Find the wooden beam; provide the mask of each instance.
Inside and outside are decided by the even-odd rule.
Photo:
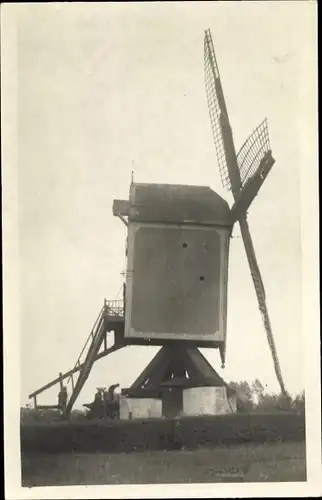
[[[60,377],[58,377],[51,382],[42,387],[31,394],[29,395],[29,399],[34,399],[34,402],[36,402],[36,396],[40,394],[46,390],[52,387],[60,382]],[[96,355],[94,361],[96,361],[121,348],[125,346],[126,345],[117,344],[119,345],[114,345],[108,349],[101,352]],[[82,363],[70,370],[64,374],[63,373],[61,378],[63,379],[63,380],[74,374],[78,372],[83,368],[84,364],[85,363]]]
[[[113,200],[113,204],[112,208],[113,212],[113,215],[117,215],[128,216],[129,214],[130,205],[128,200],[123,200],[115,199],[117,200]]]
[[[193,373],[193,377],[201,383],[208,385],[212,383],[216,384],[220,383],[226,387],[228,386],[208,361],[199,350],[198,348],[190,348],[186,349],[188,358],[190,358],[190,363],[189,363]]]
[[[193,365],[193,370],[196,376],[201,379],[205,379],[212,378],[217,376],[217,372],[213,368],[207,361],[198,348],[186,348],[187,357],[190,361],[189,365]]]
[[[169,356],[168,360],[161,360],[154,368],[149,374],[149,381],[146,387],[147,389],[151,389],[160,387],[161,383],[167,378],[167,372],[171,363],[171,359]]]
[[[128,223],[124,217],[120,214],[116,214],[116,215],[124,224],[124,225],[128,227]]]
[[[57,405],[39,405],[37,409],[40,410],[49,409],[58,410],[59,408],[59,406]]]
[[[165,362],[166,363],[168,359],[167,354],[167,349],[166,347],[162,347],[153,358],[146,368],[143,371],[131,386],[130,389],[137,389],[141,388],[144,383],[149,376],[152,375],[153,372],[157,367]]]

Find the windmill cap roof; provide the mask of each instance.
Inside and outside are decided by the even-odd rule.
[[[140,222],[179,223],[216,225],[231,226],[231,214],[228,203],[209,187],[205,186],[165,184],[146,184],[132,183],[130,190],[129,220]]]

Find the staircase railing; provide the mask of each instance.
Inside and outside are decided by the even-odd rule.
[[[81,359],[89,343],[93,341],[95,333],[97,326],[105,312],[106,304],[106,300],[94,324],[90,333],[87,338],[82,350],[81,351],[75,364],[74,369],[81,365],[82,364]],[[74,391],[74,382],[73,375],[72,373],[66,381],[67,385],[71,380],[72,384],[72,388]]]
[[[113,300],[111,301],[106,301],[105,304],[106,310],[106,314],[109,316],[120,316],[120,317],[124,316],[124,301],[122,300]]]

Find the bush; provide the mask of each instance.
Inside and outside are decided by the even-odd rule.
[[[182,448],[195,448],[199,445],[207,445],[212,446],[251,442],[301,441],[305,440],[305,421],[303,416],[292,413],[274,414],[234,414],[204,417],[184,417],[174,420],[162,419],[135,421],[97,422],[76,423],[70,424],[64,422],[42,425],[33,424],[21,426],[21,443],[22,451],[65,452],[124,452],[154,450],[168,450]]]

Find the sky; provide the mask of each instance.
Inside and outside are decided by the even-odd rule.
[[[137,182],[208,185],[232,205],[232,197],[221,186],[208,113],[204,79],[203,37],[205,28],[211,29],[237,151],[256,126],[267,116],[275,164],[249,211],[249,224],[264,283],[274,336],[287,389],[294,395],[304,389],[302,316],[301,169],[317,169],[315,125],[310,116],[315,83],[311,69],[315,64],[313,39],[308,35],[314,26],[314,11],[300,2],[151,3],[116,4],[20,4],[17,28],[17,113],[21,368],[21,404],[28,403],[28,394],[73,367],[104,301],[122,297],[126,228],[112,213],[113,199],[127,199],[132,171]],[[236,224],[230,246],[226,369],[222,370],[218,351],[209,349],[201,351],[227,381],[260,379],[271,393],[279,389],[239,230]],[[126,347],[96,363],[75,407],[91,401],[97,387],[118,383],[125,388],[131,384],[158,350],[153,347]],[[39,397],[39,404],[56,403],[58,386]]]

